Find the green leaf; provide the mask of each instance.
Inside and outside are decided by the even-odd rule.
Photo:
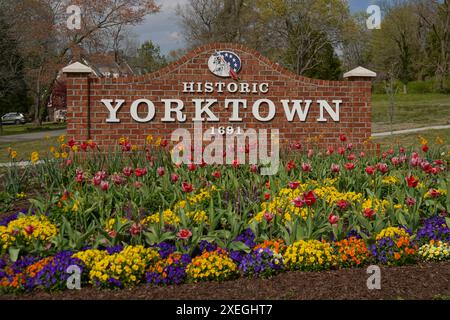
[[[250,254],[251,250],[247,245],[242,242],[238,241],[239,242],[231,242],[229,246],[228,247],[230,250],[243,251]]]
[[[10,247],[9,250],[9,255],[10,259],[12,262],[16,262],[17,261],[19,256],[20,250],[19,248]]]

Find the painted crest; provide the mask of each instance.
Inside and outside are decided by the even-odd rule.
[[[215,75],[219,77],[228,78],[230,77],[238,81],[238,74],[241,69],[241,60],[239,56],[233,52],[227,51],[217,51],[209,58],[208,63],[209,70]]]

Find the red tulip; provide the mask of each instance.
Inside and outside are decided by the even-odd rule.
[[[408,197],[405,202],[407,206],[411,207],[415,205],[416,203],[416,199],[409,197]]]
[[[264,214],[264,217],[267,222],[271,222],[272,221],[274,217],[273,214],[269,213],[271,212],[266,211]]]
[[[175,183],[179,180],[179,176],[175,173],[172,173],[171,176],[171,182]]]
[[[371,166],[367,166],[365,169],[365,172],[370,175],[373,175],[375,172],[375,168]]]
[[[331,167],[331,171],[334,173],[339,173],[340,171],[340,166],[337,164],[332,164]]]
[[[235,159],[234,161],[233,159],[232,165],[234,168],[238,168],[239,166],[239,161]]]
[[[303,207],[306,202],[300,197],[295,197],[297,198],[293,199],[291,203],[296,207],[301,208],[299,207]]]
[[[101,177],[96,175],[97,176],[94,176],[92,180],[92,184],[95,186],[99,186],[100,185],[102,181]]]
[[[371,208],[366,208],[363,213],[366,218],[371,219],[374,217],[375,213],[375,211]]]
[[[347,209],[349,205],[349,202],[345,200],[338,200],[340,201],[336,201],[338,202],[336,203],[339,208],[339,209],[343,211]]]
[[[191,171],[195,171],[196,169],[196,165],[193,163],[189,163],[187,166],[188,170]]]
[[[177,233],[177,237],[180,239],[184,240],[188,239],[192,236],[192,232],[190,230],[186,229],[182,229]]]
[[[296,165],[294,161],[292,160],[288,162],[286,166],[288,172],[289,171],[290,171],[296,168]]]
[[[388,172],[389,170],[389,168],[387,164],[385,163],[378,163],[376,166],[376,167],[380,172],[384,174]]]
[[[343,142],[347,141],[347,137],[343,134],[339,134],[339,138],[341,142]]]
[[[402,155],[403,154],[406,152],[405,148],[401,147],[400,147],[399,151]]]
[[[347,157],[348,161],[352,161],[356,158],[355,154],[351,153],[353,154],[349,154]]]
[[[109,231],[108,234],[111,238],[115,238],[117,236],[117,232],[113,230],[111,231]]]
[[[361,151],[360,154],[360,158],[364,158],[366,156],[365,152]]]
[[[160,177],[163,176],[164,176],[165,172],[165,171],[164,167],[160,167],[157,169],[157,173]]]
[[[139,181],[135,181],[133,185],[134,185],[134,187],[138,189],[142,187],[143,187],[144,184],[143,183]]]
[[[250,171],[253,173],[257,173],[258,171],[258,166],[256,164],[252,164],[250,168]]]
[[[299,182],[289,182],[289,187],[293,190],[297,189],[300,184]]]
[[[353,149],[353,145],[354,144],[351,143],[347,144],[347,148],[346,146],[347,150],[351,151]]]
[[[422,146],[422,151],[424,152],[428,152],[429,149],[428,144],[427,146],[426,144]]]
[[[339,219],[339,217],[338,216],[333,214],[334,213],[330,213],[329,217],[328,215],[328,220],[331,225],[336,225],[338,223]]]
[[[419,180],[413,176],[411,175],[409,175],[406,179],[408,187],[412,188],[416,188],[419,182]]]
[[[334,148],[332,147],[328,147],[328,149],[326,153],[327,156],[329,156],[334,153]]]
[[[305,203],[309,206],[310,206],[314,205],[317,199],[317,198],[313,191],[309,191],[309,192],[303,194],[303,196]]]
[[[346,151],[345,148],[341,147],[339,147],[337,152],[338,152],[339,155],[344,155]]]
[[[146,175],[147,173],[147,169],[145,168],[136,168],[135,173],[136,177],[142,177]]]
[[[193,185],[189,183],[185,182],[182,183],[182,188],[183,192],[188,193],[192,192],[193,190]]]
[[[164,140],[161,141],[160,146],[164,148],[165,147],[168,145],[168,141],[164,139]]]
[[[440,196],[441,195],[439,191],[435,189],[431,189],[429,190],[429,194],[432,198],[436,198]]]
[[[266,193],[264,194],[264,198],[267,202],[269,200],[271,196],[270,193]]]
[[[312,168],[311,164],[307,163],[302,163],[302,168],[303,172],[311,172]]]
[[[355,169],[355,164],[351,162],[347,163],[344,165],[347,171],[348,169],[349,171]]]
[[[85,142],[84,142],[80,144],[80,148],[84,151],[86,152],[88,147],[88,144]]]
[[[34,226],[30,225],[29,225],[25,227],[24,230],[28,235],[31,235],[34,231],[35,230]]]
[[[127,142],[128,143],[123,144],[122,149],[122,151],[127,151],[127,152],[131,150],[132,146],[131,143]]]
[[[301,143],[297,142],[296,143],[292,143],[291,145],[291,149],[298,150],[300,150],[302,147]]]
[[[109,183],[106,181],[102,181],[100,185],[100,187],[103,191],[107,191],[109,188]]]
[[[132,175],[133,171],[133,169],[129,167],[124,167],[122,171],[125,176],[130,177]]]
[[[391,163],[394,165],[398,165],[400,163],[400,159],[398,157],[394,157],[391,159]]]
[[[69,140],[67,144],[71,149],[75,144],[76,146],[76,142],[73,138]]]
[[[212,176],[217,179],[221,178],[221,172],[217,171],[213,173],[212,172]]]
[[[130,234],[134,236],[135,236],[141,233],[143,229],[141,225],[136,223],[132,225],[130,229]]]
[[[116,185],[120,185],[124,183],[124,178],[123,178],[118,174],[113,174],[111,177],[111,181]]]

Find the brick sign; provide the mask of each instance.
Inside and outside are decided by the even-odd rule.
[[[115,146],[119,138],[127,136],[133,144],[144,145],[147,136],[162,137],[169,140],[173,131],[178,128],[193,129],[193,121],[202,121],[204,130],[226,134],[239,134],[248,129],[278,129],[281,142],[299,142],[306,146],[325,148],[338,144],[338,134],[345,134],[355,146],[364,144],[371,137],[371,79],[376,74],[363,68],[358,68],[347,73],[344,81],[329,81],[312,79],[296,75],[245,46],[234,44],[211,44],[196,49],[169,66],[154,73],[141,76],[118,78],[93,78],[89,68],[79,63],[72,64],[63,70],[67,77],[68,130],[67,135],[79,141],[92,139],[102,146]]]

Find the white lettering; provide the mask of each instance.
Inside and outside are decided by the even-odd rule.
[[[107,108],[109,112],[109,115],[107,119],[106,120],[107,123],[120,123],[120,119],[117,118],[117,113],[118,111],[122,106],[125,102],[125,100],[116,100],[116,106],[114,107],[113,108],[112,103],[115,101],[111,99],[102,99],[101,101]]]
[[[253,110],[252,111],[254,116],[258,121],[265,122],[271,121],[275,116],[276,110],[274,102],[268,99],[260,99],[255,102],[253,106]],[[268,114],[265,118],[261,117],[260,112],[260,108],[263,103],[267,104],[269,108],[269,112]]]
[[[195,117],[192,121],[203,121],[205,120],[202,116],[204,112],[205,113],[209,116],[206,120],[206,121],[211,122],[218,122],[219,118],[209,109],[213,104],[217,103],[217,99],[193,99],[193,100],[195,107]],[[202,106],[203,103],[206,103],[206,105]]]
[[[148,122],[149,122],[154,118],[155,114],[155,107],[152,101],[145,99],[141,99],[134,101],[130,109],[130,113],[133,119],[137,122],[143,123]],[[148,108],[148,113],[146,117],[145,118],[141,118],[138,113],[138,108],[142,103],[146,104]]]

